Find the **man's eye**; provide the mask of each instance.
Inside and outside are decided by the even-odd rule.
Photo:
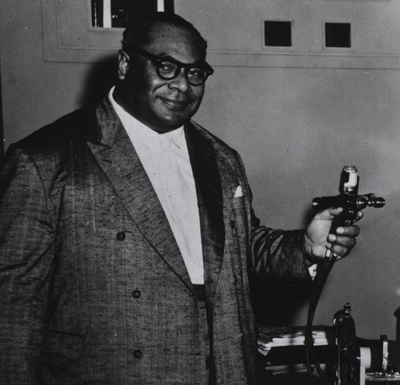
[[[204,71],[200,69],[195,68],[191,68],[188,72],[188,75],[193,78],[200,78],[200,79],[204,77]]]
[[[161,73],[166,74],[174,73],[176,69],[176,65],[172,64],[174,63],[166,62],[161,62],[159,65],[159,69]]]

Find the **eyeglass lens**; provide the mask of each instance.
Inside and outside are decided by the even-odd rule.
[[[159,76],[164,79],[169,80],[174,78],[178,76],[181,69],[181,67],[174,63],[166,61],[162,61],[157,63],[157,71]],[[201,69],[197,68],[185,68],[185,73],[187,77],[188,82],[193,85],[202,85],[205,81],[207,76],[205,71]]]

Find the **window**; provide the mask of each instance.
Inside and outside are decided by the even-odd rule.
[[[113,28],[126,28],[130,20],[137,16],[148,12],[157,11],[174,12],[174,4],[173,0],[91,0],[92,24],[93,27]]]
[[[338,23],[326,22],[325,25],[325,47],[330,48],[330,47],[335,48],[351,48],[351,23]]]
[[[264,46],[285,47],[292,47],[292,21],[264,21]]]

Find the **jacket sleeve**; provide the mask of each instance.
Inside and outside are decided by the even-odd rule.
[[[295,230],[291,231],[275,230],[262,225],[256,216],[252,207],[252,194],[247,179],[243,163],[238,153],[235,154],[240,165],[241,177],[242,183],[246,186],[246,190],[248,198],[248,212],[250,249],[249,256],[249,263],[250,273],[267,280],[271,283],[277,283],[285,285],[298,285],[303,286],[312,284],[312,279],[306,264],[304,244],[304,230]]]
[[[35,384],[35,373],[42,343],[43,327],[53,265],[55,250],[55,235],[46,197],[40,176],[34,163],[28,154],[22,150],[10,146],[0,171],[0,334],[0,377],[5,383],[13,385]]]
[[[313,282],[306,264],[304,248],[303,244],[304,230],[285,231],[281,230],[274,230],[260,225],[252,209],[252,226],[250,242],[251,244],[251,269],[257,276],[266,278],[271,282],[287,285],[309,285]]]

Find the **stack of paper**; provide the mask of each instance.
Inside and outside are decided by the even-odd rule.
[[[258,349],[261,354],[267,355],[271,348],[276,347],[295,346],[304,345],[305,341],[305,327],[279,327],[281,328],[261,329],[258,341]],[[313,342],[314,346],[334,344],[334,330],[330,327],[320,326],[314,328],[312,335],[313,335]]]
[[[280,327],[282,328],[260,329],[260,335],[258,339],[258,350],[263,357],[260,361],[267,372],[274,375],[283,374],[292,374],[306,372],[305,327]],[[335,337],[333,328],[324,326],[314,327],[313,334],[313,341],[321,368],[325,371],[325,363],[329,361],[336,352],[334,342]]]

